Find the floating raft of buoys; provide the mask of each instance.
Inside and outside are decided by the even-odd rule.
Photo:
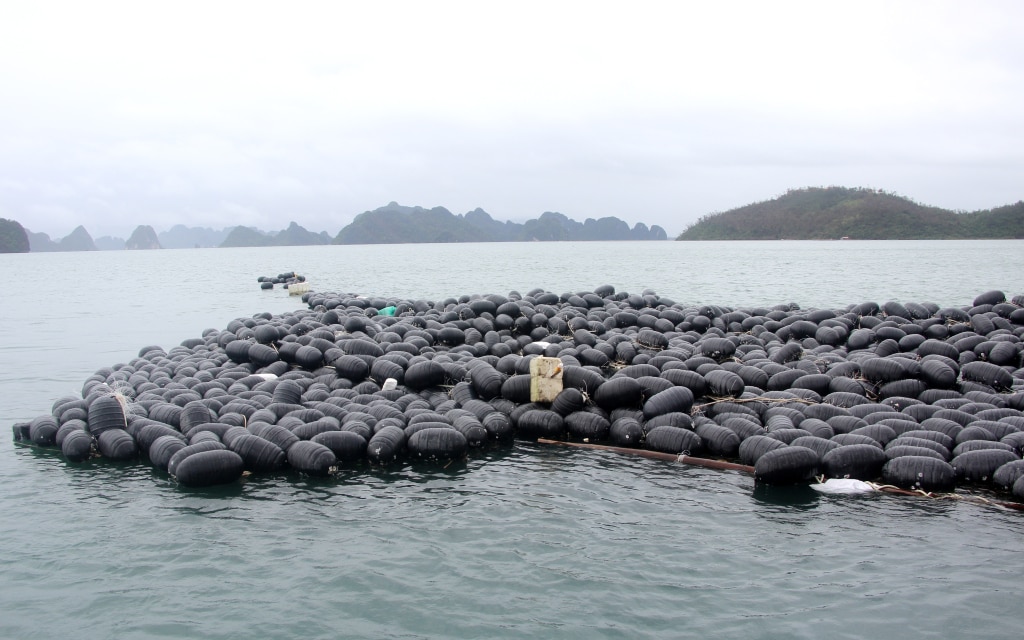
[[[796,304],[740,308],[680,304],[649,291],[632,295],[604,285],[592,291],[558,294],[539,289],[520,295],[467,295],[432,301],[311,292],[302,295],[309,308],[277,316],[266,313],[239,319],[169,350],[150,345],[128,364],[99,370],[84,383],[82,395],[57,399],[51,413],[14,426],[14,439],[60,450],[70,463],[98,457],[114,460],[146,459],[187,486],[234,482],[245,473],[264,474],[289,470],[326,477],[343,468],[406,461],[459,459],[488,444],[523,439],[595,444],[719,468],[752,470],[758,483],[806,483],[819,476],[877,482],[908,492],[948,492],[969,486],[1024,501],[1024,376],[1021,338],[1024,334],[1024,295],[1008,301],[1001,291],[986,292],[964,307],[941,307],[930,303],[866,302],[835,309],[800,309]]]
[[[286,272],[273,276],[260,276],[257,280],[262,290],[268,290],[273,289],[275,285],[280,284],[289,291],[289,295],[301,295],[310,291],[310,285],[306,280],[305,276],[299,275],[294,272]]]

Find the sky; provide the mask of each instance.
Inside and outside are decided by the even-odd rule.
[[[672,237],[704,215],[779,196],[792,188],[833,185],[884,189],[929,205],[971,212],[1024,200],[1024,4],[1016,1],[696,2],[189,2],[69,2],[0,0],[0,215],[59,239],[81,224],[94,236],[127,236],[141,223],[163,232],[175,224],[219,228],[242,224],[273,231],[292,222],[334,235],[360,213],[390,203],[446,208],[459,215],[480,206],[496,219],[522,221],[555,210],[579,221],[607,216],[663,227]]]

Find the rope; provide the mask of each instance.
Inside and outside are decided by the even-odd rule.
[[[706,403],[692,406],[691,415],[703,414],[705,408],[714,405],[725,402],[740,404],[752,402],[758,402],[774,404],[799,403],[809,405],[822,404],[814,401],[801,398],[775,398],[761,397],[745,398],[723,397],[713,397],[712,401]]]
[[[677,454],[670,454],[648,450],[619,447],[589,443],[582,443],[540,438],[536,441],[541,444],[557,445],[627,454],[673,462],[722,470],[735,470],[753,474],[755,467],[711,459],[692,457],[687,451]],[[998,501],[976,496],[970,496],[954,493],[939,493],[927,492],[920,489],[910,490],[891,485],[872,482],[865,482],[877,491],[896,495],[955,500],[1024,511],[1024,504]],[[815,478],[820,482],[826,478],[822,475]]]
[[[989,499],[981,496],[965,495],[953,492],[943,493],[927,492],[921,489],[905,489],[892,485],[867,482],[871,487],[879,491],[892,494],[935,499],[960,501],[983,505],[1000,507],[1015,510],[1024,511],[1024,504]]]

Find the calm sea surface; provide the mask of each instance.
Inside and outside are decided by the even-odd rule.
[[[738,306],[795,302],[807,309],[889,299],[963,306],[987,289],[1024,294],[1024,241],[818,242],[722,243],[565,243],[375,246],[0,255],[0,270],[8,282],[0,312],[0,532],[0,638],[502,638],[1018,638],[1024,554],[1024,514],[974,504],[895,497],[823,497],[806,488],[763,491],[748,476],[621,456],[523,443],[478,453],[447,467],[417,465],[350,471],[329,480],[264,476],[217,490],[184,490],[144,463],[68,465],[56,454],[13,445],[9,425],[48,412],[54,399],[74,392],[98,368],[131,360],[144,345],[171,347],[236,318],[297,309],[302,303],[280,290],[261,291],[255,278],[293,270],[307,276],[315,289],[435,300],[475,293],[586,291],[605,283],[631,293],[651,289],[680,303]]]

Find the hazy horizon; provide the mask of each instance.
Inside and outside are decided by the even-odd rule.
[[[176,224],[220,229],[240,224],[274,232],[294,221],[310,231],[335,234],[357,215],[395,201],[407,206],[444,207],[457,215],[481,207],[497,220],[523,221],[554,210],[576,220],[614,216],[627,222],[661,226],[673,237],[701,216],[776,197],[791,189],[830,185],[883,189],[943,209],[973,211],[1011,204],[1024,198],[1024,41],[1017,33],[1024,5],[1003,0],[828,3],[812,2],[702,4],[655,2],[632,6],[602,2],[524,3],[503,7],[469,2],[368,4],[311,2],[290,6],[258,2],[84,3],[45,1],[11,5],[0,24],[0,162],[0,215],[58,239],[82,224],[93,237],[126,237],[141,223],[163,232]]]
[[[229,230],[237,226],[249,227],[268,234],[275,234],[285,230],[294,221],[290,220],[283,223],[280,228],[266,229],[241,223],[224,226],[194,225],[185,225],[181,223],[172,223],[164,227],[158,227],[143,221],[121,235],[115,234],[106,234],[98,235],[91,232],[86,225],[75,225],[75,229],[80,226],[84,227],[94,239],[101,237],[112,237],[126,239],[140,226],[149,226],[153,228],[155,233],[160,234],[168,232],[174,228],[180,226],[191,229],[196,228],[218,231]],[[26,226],[22,223],[26,230],[33,233],[45,233],[53,240],[58,240],[71,234],[75,230],[70,229],[62,235],[55,235],[45,230],[34,229]],[[333,237],[337,235],[343,227],[333,231],[329,229],[314,229],[308,228],[296,222],[300,226],[310,232],[317,233],[326,232]],[[493,218],[500,223],[510,222],[520,224],[527,222],[529,218],[517,220],[505,220]],[[454,215],[463,216],[477,208],[464,212],[450,212]],[[634,227],[636,223],[641,223],[645,221],[640,220],[629,224],[630,228]],[[566,216],[580,223],[584,223],[586,219],[575,220],[572,216]],[[402,206],[416,207],[420,205],[404,205],[397,203]],[[421,207],[426,210],[432,209],[434,207]],[[543,212],[532,219],[539,218]],[[656,226],[648,223],[648,227]],[[346,225],[352,222],[349,220]],[[671,235],[670,239],[675,237]]]
[[[89,233],[94,239],[108,237],[118,238],[125,240],[133,233],[138,226],[148,225],[152,227],[157,235],[169,232],[173,228],[179,226],[183,226],[187,228],[193,228],[208,229],[216,232],[229,230],[237,226],[241,226],[253,228],[260,232],[273,235],[283,231],[294,221],[289,220],[284,222],[280,227],[271,229],[255,227],[255,226],[242,223],[220,226],[198,225],[185,225],[181,223],[170,223],[168,226],[162,227],[155,226],[146,222],[141,222],[131,229],[126,231],[123,235],[115,234],[95,234],[83,225]],[[39,230],[26,227],[27,231],[35,233],[46,233],[52,240],[57,241],[71,233],[75,229],[71,229],[66,233],[62,235],[55,235],[44,230]],[[326,231],[333,239],[340,231],[343,227],[336,230],[308,228],[300,223],[296,222],[307,231],[318,234]],[[641,219],[634,221],[626,221],[632,229],[638,223],[645,223],[648,227],[661,226],[655,224],[647,223]],[[526,223],[529,219],[507,220],[497,218],[492,216],[497,222],[510,222],[520,224]],[[670,230],[666,229],[669,241],[675,239],[683,229],[674,233]],[[451,211],[452,215],[463,216],[470,211],[459,212]],[[567,217],[580,223],[584,223],[587,219],[576,219],[571,216]],[[403,206],[415,207],[420,205],[405,205],[398,203]],[[895,194],[902,197],[910,197],[903,194]],[[918,203],[927,206],[934,206],[927,203]],[[537,214],[533,219],[539,218],[541,214]],[[434,207],[421,207],[424,209],[430,209]],[[1004,203],[1008,206],[1016,203]],[[756,204],[754,202],[745,204]],[[487,210],[481,206],[480,209]],[[351,219],[346,224],[351,223]],[[711,213],[720,213],[718,212],[708,212]]]

